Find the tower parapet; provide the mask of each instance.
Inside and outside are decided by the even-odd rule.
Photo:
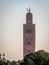
[[[30,7],[26,15],[26,23],[28,24],[32,24],[33,21],[32,20],[33,16],[31,12],[30,11]]]

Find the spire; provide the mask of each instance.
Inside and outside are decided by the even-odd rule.
[[[29,8],[29,13],[30,11],[30,6]]]
[[[32,13],[30,11],[30,7],[27,9],[28,11],[26,15],[26,23],[28,24],[32,24]]]
[[[30,12],[30,7],[26,9],[28,13],[29,12]]]

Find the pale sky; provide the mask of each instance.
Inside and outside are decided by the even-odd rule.
[[[7,59],[12,60],[16,60],[24,58],[23,57],[23,24],[26,23],[26,16],[27,10],[26,9],[30,7],[31,9],[31,11],[33,15],[33,21],[36,25],[36,51],[39,50],[45,50],[49,52],[49,0],[0,0],[0,52],[1,54],[5,53]]]

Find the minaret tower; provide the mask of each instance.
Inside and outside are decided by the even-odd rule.
[[[23,57],[24,57],[28,54],[33,53],[31,52],[35,52],[35,24],[33,24],[33,16],[31,12],[30,11],[30,7],[26,15],[26,24],[23,24]]]

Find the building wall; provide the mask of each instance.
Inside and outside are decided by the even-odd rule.
[[[25,56],[30,53],[35,52],[35,24],[23,24],[23,56]]]

